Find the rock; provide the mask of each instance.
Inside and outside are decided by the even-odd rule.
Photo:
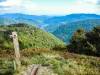
[[[35,64],[29,67],[28,68],[28,69],[20,74],[18,75],[58,75],[56,74],[48,67],[41,66],[40,64]]]

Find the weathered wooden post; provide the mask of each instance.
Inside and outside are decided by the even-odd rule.
[[[13,38],[14,47],[15,51],[15,56],[16,58],[15,59],[16,63],[16,67],[18,70],[21,66],[20,58],[19,47],[18,39],[17,32],[12,32],[12,35],[10,35],[10,38]]]

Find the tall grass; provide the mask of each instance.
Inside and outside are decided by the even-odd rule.
[[[19,72],[25,70],[26,70],[29,65],[36,64],[41,64],[42,66],[46,66],[53,70],[53,72],[57,74],[58,75],[99,75],[100,73],[100,58],[96,57],[82,55],[76,54],[65,52],[49,50],[45,50],[41,49],[43,50],[30,51],[28,52],[24,51],[26,52],[21,52],[21,61],[22,67],[20,71],[18,71],[14,72],[13,70],[12,59],[11,62],[7,62],[10,61],[10,60],[7,61],[6,59],[6,63],[4,60],[3,62],[4,66],[7,70],[3,72],[7,73],[9,72],[12,73],[10,72],[14,73],[14,75],[21,73]],[[7,68],[7,66],[9,67],[10,65],[10,68]]]

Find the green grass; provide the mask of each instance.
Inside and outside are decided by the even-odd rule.
[[[24,53],[22,53],[23,55],[21,58],[22,65],[22,69],[25,70],[29,65],[36,64],[41,64],[43,66],[47,66],[53,70],[53,72],[54,72],[59,75],[100,75],[100,58],[98,57],[88,56],[76,54],[64,52],[56,51],[52,51],[53,50],[49,51],[35,51],[31,54],[29,55],[31,56],[24,56]],[[15,71],[17,72],[12,72],[15,74],[21,72]]]
[[[13,64],[13,62],[10,58],[10,60],[8,59],[4,60],[0,59],[0,75],[13,75],[14,70],[13,66],[14,68]]]
[[[9,35],[11,35],[13,31],[16,31],[18,35],[18,39],[21,51],[23,49],[24,49],[39,50],[37,49],[46,48],[51,49],[55,47],[55,45],[64,44],[62,41],[53,35],[52,34],[40,29],[30,25],[24,24],[13,24],[15,25],[1,26],[0,27],[0,53],[9,52],[11,50],[12,53],[13,49],[13,42],[12,38],[9,37]]]

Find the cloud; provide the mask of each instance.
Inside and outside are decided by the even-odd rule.
[[[86,2],[91,3],[95,3],[95,4],[99,1],[97,0],[83,0]]]
[[[3,2],[8,0],[0,0],[0,2]]]
[[[27,9],[30,10],[32,10],[36,8],[37,6],[35,2],[32,2],[32,0],[26,0],[22,2],[21,6],[22,6]]]
[[[83,10],[84,9],[85,12],[89,12],[93,13],[100,14],[100,3],[99,5],[100,1],[100,0],[77,0],[76,2],[78,3],[76,4],[80,6],[77,8],[81,8],[81,9],[79,10]],[[83,8],[82,8],[80,7],[83,6]]]
[[[77,0],[77,3],[88,3],[97,4],[99,0]]]
[[[9,8],[9,6],[0,6],[0,8]]]
[[[7,0],[3,2],[0,2],[0,6],[12,6],[21,4],[21,0]]]
[[[100,7],[100,0],[98,0],[98,3],[97,3]]]
[[[42,15],[61,15],[75,13],[98,13],[96,14],[100,13],[100,0],[71,0],[68,4],[68,0],[59,0],[60,2],[59,4],[58,0],[48,0],[50,1],[46,0],[2,0],[2,1],[0,0],[1,1],[0,4],[0,14],[5,13],[22,13],[27,14]],[[74,1],[76,2],[71,2]],[[45,2],[46,1],[48,2]]]
[[[10,12],[14,13],[12,12],[20,13],[24,12],[25,13],[34,12],[32,11],[36,8],[36,4],[31,0],[7,0],[4,2],[0,2],[0,10],[1,10],[5,13],[6,12],[10,13],[8,12],[12,13]]]
[[[31,8],[36,6],[34,2],[31,1],[33,0],[7,0],[4,2],[0,2],[0,6],[12,6],[10,7],[15,6],[21,6],[27,8]]]

